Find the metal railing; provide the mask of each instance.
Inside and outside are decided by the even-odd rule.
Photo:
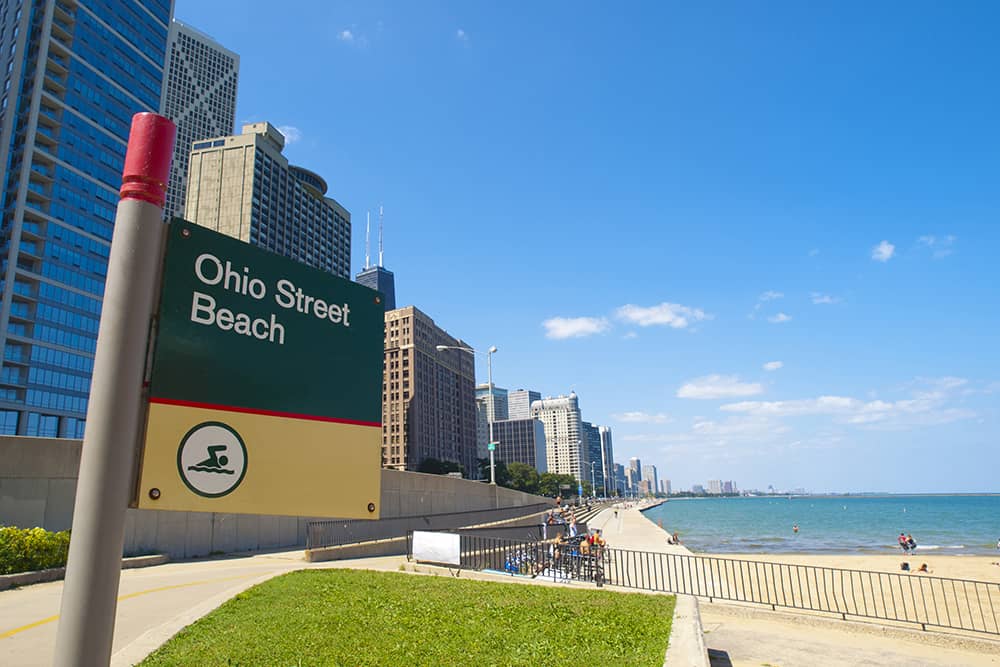
[[[461,567],[560,580],[576,580],[649,591],[692,595],[707,599],[758,604],[778,608],[824,612],[854,618],[915,624],[926,630],[928,626],[1000,636],[1000,583],[938,577],[921,573],[892,573],[692,555],[659,553],[609,548],[594,549],[588,555],[577,545],[547,541],[523,541],[465,534],[461,536]]]
[[[307,524],[306,537],[306,548],[310,549],[350,544],[367,541],[402,537],[415,530],[447,530],[524,517],[539,513],[552,507],[551,503],[538,503],[530,505],[449,513],[415,515],[374,520],[333,520],[311,521]]]

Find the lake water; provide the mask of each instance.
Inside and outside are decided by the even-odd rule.
[[[901,531],[911,534],[918,545],[917,552],[956,555],[1000,555],[996,547],[1000,532],[1000,496],[816,496],[674,499],[646,512],[647,517],[672,532],[677,530],[683,543],[695,552],[736,553],[899,553],[897,538]],[[795,524],[800,528],[797,534],[792,531]]]

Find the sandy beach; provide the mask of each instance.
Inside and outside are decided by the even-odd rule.
[[[913,571],[925,562],[932,576],[1000,583],[1000,553],[996,557],[982,556],[944,556],[916,553],[917,554],[878,555],[748,554],[728,554],[694,553],[698,555],[720,558],[787,564],[794,564],[889,573],[904,573],[900,567],[901,563],[908,562],[911,568],[910,574],[914,577],[926,576]]]

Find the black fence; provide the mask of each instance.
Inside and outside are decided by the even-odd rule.
[[[847,617],[915,624],[926,630],[927,626],[995,635],[1000,634],[1000,583],[945,578],[919,573],[891,573],[678,554],[657,553],[609,548],[587,548],[577,541],[525,541],[465,534],[460,538],[461,568],[493,570],[515,575],[570,581],[583,581],[641,590],[692,595],[713,600],[744,602],[783,608],[823,612]]]
[[[415,530],[447,530],[467,527],[490,522],[526,517],[550,509],[552,503],[538,503],[531,505],[450,513],[416,515],[375,520],[332,520],[312,521],[307,524],[306,549],[343,545],[374,540],[402,537]]]

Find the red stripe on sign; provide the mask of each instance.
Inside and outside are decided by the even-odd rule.
[[[236,406],[230,406],[156,397],[150,397],[150,403],[216,410],[258,415],[335,423],[375,427],[382,427],[381,422],[373,422],[287,412],[258,409]]]

